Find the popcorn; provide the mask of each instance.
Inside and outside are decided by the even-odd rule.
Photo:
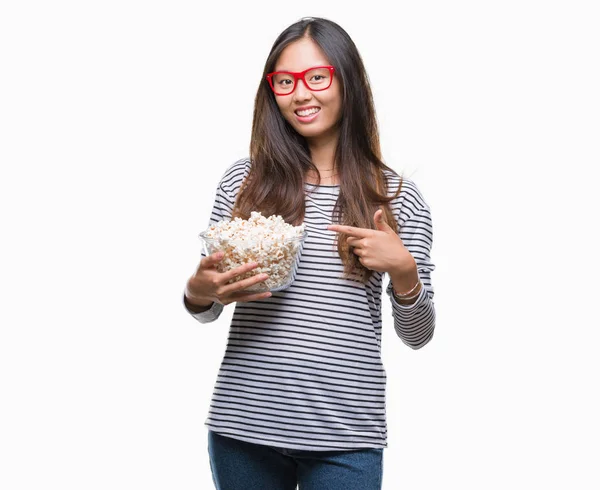
[[[249,220],[244,220],[238,217],[230,221],[224,220],[212,225],[200,235],[206,242],[208,255],[218,251],[224,251],[224,257],[217,265],[217,270],[222,273],[250,262],[255,262],[259,264],[257,268],[234,278],[229,283],[236,282],[258,274],[265,273],[269,276],[267,280],[245,289],[252,292],[281,290],[289,286],[294,279],[305,236],[305,225],[293,226],[285,222],[281,216],[275,215],[266,218],[259,212],[252,211]]]

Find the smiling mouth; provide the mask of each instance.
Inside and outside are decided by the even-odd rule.
[[[296,115],[300,116],[301,117],[306,117],[311,116],[317,113],[322,109],[319,108],[312,108],[310,109],[298,111],[294,111]]]

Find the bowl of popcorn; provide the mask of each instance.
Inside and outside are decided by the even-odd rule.
[[[225,254],[217,266],[218,272],[225,272],[251,262],[256,262],[258,267],[232,279],[228,283],[236,282],[264,272],[270,277],[266,280],[244,289],[253,292],[280,291],[290,286],[294,280],[307,233],[304,225],[294,226],[286,223],[280,215],[265,217],[259,212],[252,212],[248,221],[240,218],[224,220],[212,225],[205,231],[199,234],[206,256],[221,251]]]

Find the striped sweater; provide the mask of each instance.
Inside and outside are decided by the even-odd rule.
[[[381,358],[381,298],[383,274],[375,271],[367,283],[363,284],[341,278],[343,265],[334,246],[336,233],[327,229],[339,191],[339,186],[314,186],[306,184],[305,226],[308,233],[294,283],[286,290],[273,293],[272,297],[248,303],[236,303],[229,332],[226,350],[219,371],[205,425],[211,430],[226,436],[249,442],[291,449],[318,450],[345,450],[388,447],[385,409],[386,375]],[[430,276],[435,267],[429,259],[432,240],[432,223],[429,208],[413,181],[405,178],[402,183],[402,191],[391,203],[403,243],[414,257],[423,287],[414,305],[402,305],[395,301],[390,280],[385,290],[391,302],[395,332],[404,343],[416,350],[423,346],[432,338],[435,322],[434,293]],[[218,185],[210,224],[230,218],[237,193],[252,164],[247,158],[230,165]],[[201,313],[188,312],[201,323],[216,321],[224,306],[215,302],[210,309]],[[391,196],[400,185],[400,176],[385,170]]]

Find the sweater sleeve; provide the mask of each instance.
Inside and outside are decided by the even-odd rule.
[[[224,189],[222,181],[217,188],[213,207],[209,221],[209,226],[223,220],[230,220],[235,202],[235,199]],[[209,323],[217,320],[223,311],[224,305],[214,302],[208,310],[198,313],[196,313],[189,309],[185,301],[185,292],[183,298],[183,302],[184,306],[190,315],[196,319],[199,323]],[[201,258],[206,257],[206,253],[202,249]]]
[[[395,331],[402,341],[413,349],[419,349],[430,341],[434,333],[436,314],[433,300],[434,296],[434,291],[431,280],[431,272],[436,268],[429,258],[433,239],[433,233],[431,215],[429,207],[419,194],[420,202],[419,207],[411,213],[400,228],[400,236],[405,246],[413,256],[417,265],[418,274],[423,286],[415,302],[409,305],[400,304],[396,300],[393,293],[391,279],[387,286],[386,291],[391,300]]]

